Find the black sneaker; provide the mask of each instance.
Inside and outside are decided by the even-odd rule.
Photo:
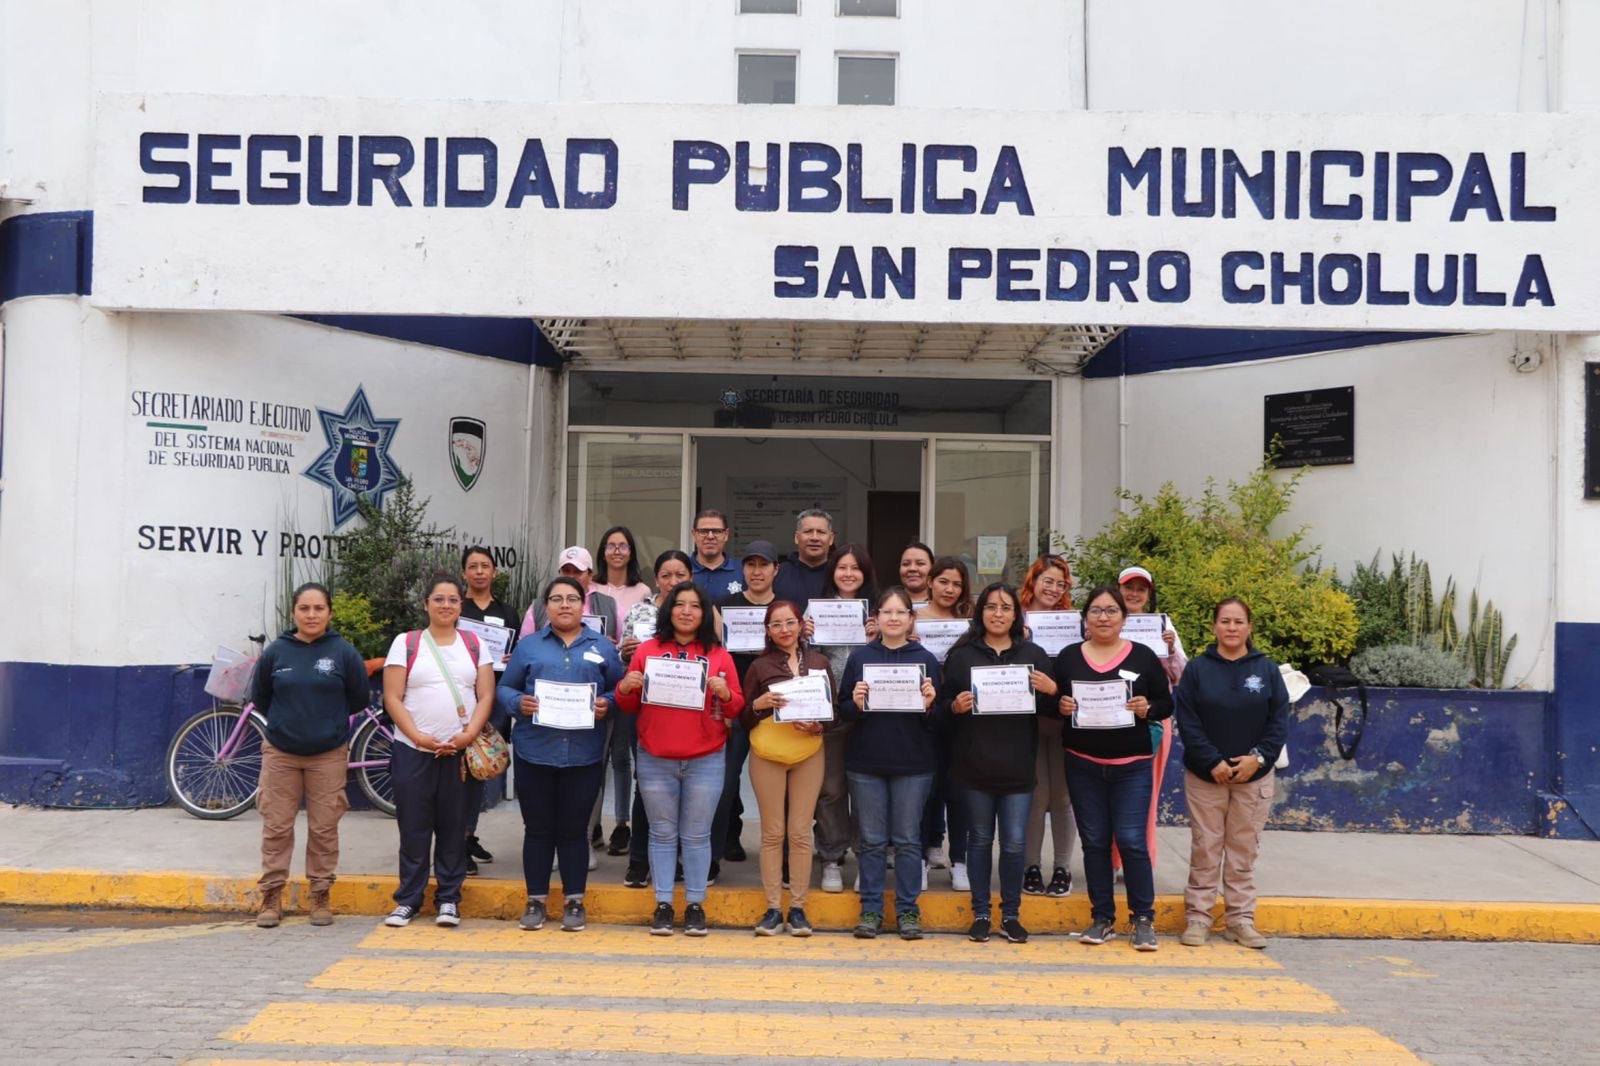
[[[714,859],[710,864],[708,872],[707,881],[708,887],[715,885],[720,874],[720,863]]]
[[[791,907],[788,912],[787,923],[791,937],[810,937],[813,933],[813,928],[802,908]]]
[[[494,856],[485,849],[481,844],[478,837],[474,835],[466,836],[468,859],[487,864],[494,862]]]
[[[1007,941],[1011,943],[1026,943],[1029,937],[1029,933],[1021,924],[1016,916],[1002,918],[1001,929]]]
[[[1046,894],[1053,897],[1065,897],[1071,894],[1073,881],[1071,873],[1067,869],[1060,867],[1056,867],[1053,872],[1052,880],[1045,890]]]
[[[1146,917],[1135,918],[1133,926],[1132,945],[1135,950],[1149,952],[1158,951],[1159,945],[1153,926],[1153,919]]]
[[[649,868],[647,863],[636,863],[630,862],[626,870],[623,880],[624,887],[635,888],[645,888],[649,881]]]
[[[875,939],[881,931],[883,920],[882,915],[876,912],[863,912],[853,932],[854,937],[860,939]]]
[[[756,936],[776,936],[782,933],[784,929],[784,922],[781,912],[776,909],[768,909],[753,929]]]
[[[673,934],[674,911],[671,903],[663,902],[657,904],[651,922],[650,931],[652,935],[661,936],[669,936]]]
[[[979,916],[974,918],[968,930],[967,935],[970,941],[980,943],[989,941],[991,934],[991,922],[989,916]]]
[[[618,824],[612,832],[606,854],[613,856],[619,856],[628,854],[631,842],[631,834],[628,824]]]
[[[543,927],[547,919],[546,905],[544,901],[529,898],[525,912],[519,921],[520,928],[527,931],[536,931]]]
[[[583,931],[586,927],[586,912],[583,903],[578,900],[570,900],[565,904],[561,930],[567,932],[574,932]]]
[[[465,870],[466,876],[478,876],[480,873],[479,866],[473,857],[469,853],[466,859]]]
[[[706,917],[702,905],[697,903],[689,903],[686,907],[684,918],[684,931],[687,936],[704,937],[708,932]]]
[[[724,858],[729,861],[742,862],[747,860],[747,854],[741,842],[738,838],[734,838],[728,844],[724,852]]]
[[[606,845],[606,843],[602,828],[598,823],[592,829],[590,842],[591,846],[594,850],[602,850]]]
[[[919,940],[923,938],[923,932],[920,921],[920,911],[911,910],[898,915],[897,920],[899,935],[902,940]]]
[[[1046,888],[1042,876],[1041,868],[1036,865],[1029,865],[1025,872],[1022,890],[1025,894],[1038,895],[1045,894]]]

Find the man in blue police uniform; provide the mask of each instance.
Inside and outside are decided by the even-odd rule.
[[[743,590],[742,572],[739,566],[725,553],[730,541],[731,531],[727,517],[723,512],[715,509],[701,510],[695,517],[692,530],[695,549],[691,557],[692,580],[715,602]]]

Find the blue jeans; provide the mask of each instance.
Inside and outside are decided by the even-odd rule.
[[[1088,892],[1095,921],[1115,921],[1115,905],[1110,851],[1113,838],[1122,857],[1127,901],[1133,918],[1154,917],[1154,882],[1145,831],[1152,791],[1152,760],[1147,758],[1120,765],[1103,765],[1068,752],[1064,753],[1068,790],[1082,843]]]
[[[695,759],[661,759],[641,749],[637,757],[638,788],[649,820],[649,849],[652,882],[658,903],[672,902],[677,854],[681,844],[687,902],[704,903],[711,860],[711,826],[723,783],[725,762],[721,749]]]
[[[860,903],[862,913],[883,913],[883,899],[886,877],[886,849],[892,843],[896,853],[895,888],[897,915],[915,912],[922,883],[921,823],[933,775],[929,774],[888,777],[848,771],[847,777],[851,799],[858,817],[861,841],[859,856],[860,870]]]
[[[1000,844],[999,871],[1002,919],[1019,916],[1024,873],[1027,822],[1032,800],[1032,792],[992,793],[964,787],[962,794],[966,804],[968,826],[967,865],[971,888],[971,904],[974,917],[988,917],[991,909],[991,870],[996,821],[998,820]]]

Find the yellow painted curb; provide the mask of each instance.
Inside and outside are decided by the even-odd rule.
[[[1600,944],[1600,904],[1265,897],[1258,902],[1257,927],[1268,936],[1320,938],[1507,941]],[[52,907],[97,907],[253,913],[260,901],[255,879],[175,871],[114,872],[0,868],[0,904]],[[584,899],[590,921],[605,924],[642,924],[649,919],[655,900],[650,890],[591,883]],[[518,880],[475,878],[465,884],[461,910],[466,917],[515,919],[525,907],[525,889]],[[336,913],[379,916],[393,908],[394,876],[346,875],[336,882],[331,897]],[[1042,933],[1075,931],[1089,922],[1089,905],[1083,893],[1066,899],[1024,896],[1021,919],[1030,930]],[[766,909],[764,894],[755,887],[709,889],[706,910],[714,926],[751,927]],[[969,896],[948,890],[929,890],[919,899],[923,927],[932,931],[963,932],[971,920]],[[819,929],[848,929],[860,915],[855,893],[830,894],[812,890],[806,904],[807,915]],[[1184,928],[1182,897],[1168,896],[1157,899],[1157,928],[1174,935]],[[306,909],[309,892],[304,882],[294,882],[285,901],[290,913]]]

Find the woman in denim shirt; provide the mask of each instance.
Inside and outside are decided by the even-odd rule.
[[[524,822],[523,861],[528,903],[519,925],[526,930],[538,930],[545,922],[553,854],[558,855],[565,904],[561,929],[575,933],[585,927],[584,895],[588,870],[588,821],[603,782],[606,733],[604,723],[617,684],[625,670],[611,640],[582,625],[584,590],[576,579],[559,576],[551,581],[542,596],[549,622],[518,642],[496,690],[502,709],[513,715],[512,745],[517,759],[516,791]],[[594,724],[588,728],[555,728],[540,724],[536,681],[595,685]]]

